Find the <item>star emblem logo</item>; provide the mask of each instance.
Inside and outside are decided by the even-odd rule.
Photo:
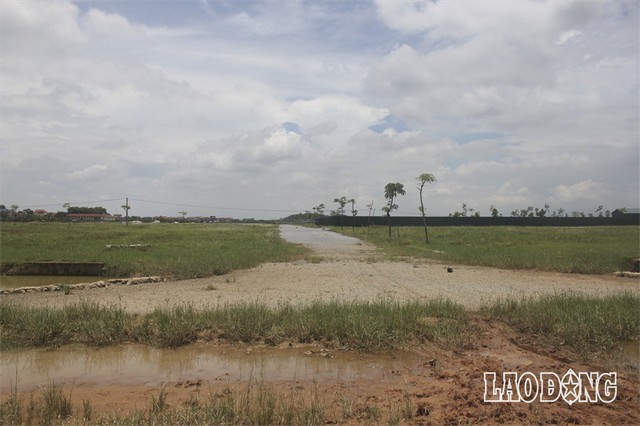
[[[574,403],[579,400],[580,386],[580,380],[578,375],[570,368],[561,379],[560,384],[563,400],[570,405]]]

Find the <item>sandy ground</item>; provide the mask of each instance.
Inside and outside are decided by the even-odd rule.
[[[179,304],[190,304],[197,307],[215,306],[233,303],[258,302],[275,306],[283,302],[296,304],[322,300],[378,300],[382,298],[397,300],[426,300],[439,297],[445,297],[471,308],[476,308],[493,300],[567,291],[588,294],[601,295],[624,291],[640,294],[640,285],[637,279],[608,276],[600,276],[529,271],[516,271],[474,266],[440,264],[428,261],[391,262],[382,260],[383,256],[372,246],[355,239],[319,229],[282,225],[281,232],[285,239],[311,247],[314,253],[305,260],[286,263],[268,263],[249,270],[237,271],[225,276],[128,286],[114,286],[106,288],[75,290],[66,295],[61,292],[33,293],[1,296],[3,301],[42,306],[57,306],[84,301],[121,306],[129,312],[144,313],[156,308]],[[447,266],[454,268],[452,273],[447,273]]]
[[[386,423],[394,411],[404,406],[408,395],[413,417],[401,421],[408,424],[531,423],[576,424],[640,424],[640,400],[637,351],[625,356],[614,354],[587,362],[561,348],[536,346],[528,336],[521,335],[501,324],[478,321],[479,336],[470,349],[459,352],[445,351],[429,344],[416,349],[419,358],[397,368],[389,368],[372,378],[317,380],[267,380],[269,385],[285,393],[317,394],[327,408],[324,419],[331,423],[359,424]],[[310,246],[315,253],[306,260],[289,263],[265,264],[252,269],[212,278],[73,291],[69,296],[59,292],[2,296],[1,301],[31,305],[59,306],[84,300],[107,304],[117,304],[132,312],[148,312],[156,307],[187,303],[202,307],[241,302],[258,302],[276,305],[281,302],[304,303],[316,300],[373,300],[381,298],[404,300],[420,300],[443,296],[472,308],[495,299],[568,291],[599,295],[622,291],[640,294],[638,280],[608,276],[593,276],[506,270],[458,265],[445,265],[428,262],[385,262],[375,248],[356,240],[318,229],[282,226],[282,236],[288,240]],[[553,372],[563,375],[570,368],[576,371],[618,372],[617,397],[612,403],[577,403],[570,405],[561,400],[553,403],[484,403],[483,372]],[[92,400],[94,413],[123,413],[149,409],[152,397],[160,395],[161,387],[155,383],[123,384],[86,382],[80,379],[65,386],[65,392],[71,393],[75,410],[80,414],[83,399]],[[223,395],[227,387],[243,389],[247,381],[234,381],[224,377],[199,377],[171,381],[164,386],[168,405],[178,407],[196,395],[205,398]],[[233,346],[230,350],[251,352],[257,348]],[[335,352],[334,362],[339,366],[341,355]],[[281,348],[263,348],[259,350],[277,351]],[[452,273],[447,273],[446,266],[454,268]]]

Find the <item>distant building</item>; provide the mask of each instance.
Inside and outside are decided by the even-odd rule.
[[[76,213],[72,214],[67,214],[66,217],[72,221],[87,222],[113,221],[115,221],[115,217],[109,214],[83,214]]]
[[[635,217],[635,218],[640,220],[640,209],[634,208],[624,208],[622,209],[618,209],[614,210],[611,214],[613,218],[631,217]]]

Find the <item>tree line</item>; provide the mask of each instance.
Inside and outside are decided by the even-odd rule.
[[[387,218],[389,238],[392,236],[392,225],[391,214],[399,208],[398,204],[396,204],[398,197],[406,195],[404,184],[396,182],[388,182],[384,188],[384,196],[387,203],[381,208]],[[425,242],[429,243],[426,213],[423,196],[423,191],[426,184],[436,182],[435,175],[428,173],[424,173],[415,178],[419,192],[419,196],[420,204],[418,209],[422,216],[425,235]],[[355,208],[356,200],[345,196],[334,198],[333,202],[339,206],[329,213],[333,216],[345,217],[347,212],[347,205],[350,204],[350,213],[353,219],[352,228],[355,227],[354,222],[358,212]],[[325,216],[326,204],[320,204],[302,214],[292,215],[283,219],[283,221],[292,220],[309,220],[309,221]],[[372,217],[374,211],[373,206],[373,201],[365,206],[368,208],[368,217]],[[344,227],[344,222],[341,220],[341,227]]]
[[[546,203],[541,207],[528,206],[527,208],[513,210],[510,214],[511,217],[592,217],[611,218],[611,211],[600,205],[592,212],[584,212],[574,211],[570,213],[561,208],[551,210],[550,205]],[[407,194],[402,183],[389,182],[384,186],[384,197],[387,203],[381,208],[387,220],[389,238],[392,238],[392,223],[391,214],[398,209],[397,198]],[[436,177],[429,173],[424,173],[416,177],[420,203],[418,209],[421,215],[425,236],[425,243],[429,244],[429,239],[426,212],[423,195],[426,184],[436,182]],[[333,216],[347,217],[346,205],[350,204],[350,213],[353,218],[352,227],[355,228],[355,218],[359,211],[355,209],[356,200],[345,196],[334,198],[334,203],[338,203],[338,208],[329,212]],[[325,216],[326,204],[320,204],[302,214],[294,215],[284,219],[297,220],[313,220]],[[448,217],[480,217],[480,212],[463,202],[461,210],[449,213]],[[490,217],[499,217],[503,216],[494,205],[490,205],[489,210]],[[373,201],[367,205],[369,218],[373,216]],[[344,228],[344,221],[340,221],[340,226]]]

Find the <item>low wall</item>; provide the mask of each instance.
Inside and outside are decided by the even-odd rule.
[[[166,280],[162,277],[152,276],[150,277],[145,277],[118,279],[112,279],[89,283],[83,283],[67,285],[57,285],[37,286],[23,287],[11,289],[0,290],[0,295],[17,294],[40,292],[46,292],[63,291],[68,292],[72,290],[79,290],[110,287],[116,285],[138,285],[140,284],[162,282]]]
[[[630,215],[622,217],[610,218],[590,217],[448,217],[427,217],[427,226],[533,226],[571,227],[598,226],[640,226],[639,216]],[[316,219],[315,223],[320,226],[341,226],[348,227],[355,226],[359,227],[373,225],[388,226],[388,220],[386,216],[365,217],[335,216],[327,216]],[[423,226],[423,218],[418,216],[391,216],[391,226]]]

